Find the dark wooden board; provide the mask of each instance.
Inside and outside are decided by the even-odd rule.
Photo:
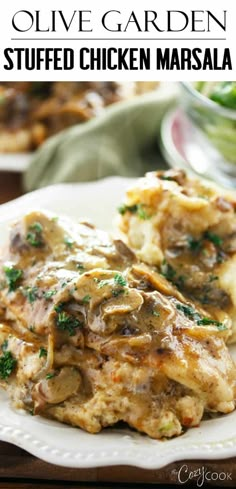
[[[20,173],[6,172],[0,172],[0,204],[1,204],[16,198],[23,194],[22,186],[22,177]]]
[[[214,480],[210,481],[211,486],[236,487],[236,458],[224,460],[212,461],[207,461],[201,460],[197,461],[177,462],[158,470],[145,470],[126,466],[85,469],[71,469],[55,466],[44,462],[38,459],[19,448],[6,443],[0,442],[0,481],[2,478],[33,479],[38,479],[48,481],[69,481],[94,482],[98,483],[103,482],[129,483],[172,484],[178,484],[178,473],[181,467],[186,464],[188,468],[188,473],[199,470],[203,470],[212,474],[214,472],[218,474],[227,472],[231,474],[231,480],[226,481]]]

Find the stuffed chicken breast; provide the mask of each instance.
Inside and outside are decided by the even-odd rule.
[[[171,437],[182,434],[183,429],[198,425],[204,413],[214,412],[227,413],[235,409],[235,368],[225,343],[230,331],[230,323],[226,314],[222,313],[220,318],[214,319],[193,302],[185,300],[179,291],[160,274],[138,261],[133,252],[120,240],[111,240],[108,235],[87,224],[76,224],[38,212],[31,212],[13,225],[6,246],[1,252],[0,275],[0,383],[7,391],[15,406],[79,427],[93,433],[122,421],[153,438]]]

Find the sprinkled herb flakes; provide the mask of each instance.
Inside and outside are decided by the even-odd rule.
[[[44,347],[40,347],[39,354],[39,358],[46,357],[47,357],[47,351]]]
[[[44,243],[42,235],[43,228],[41,224],[38,222],[34,222],[29,228],[26,238],[29,244],[34,247],[39,248],[45,245],[44,244]]]
[[[84,304],[88,304],[90,302],[91,298],[91,296],[89,295],[85,295],[82,300],[82,301]]]
[[[43,292],[43,296],[47,301],[51,299],[57,292],[57,291],[53,289],[51,290],[45,291]]]
[[[34,286],[35,287],[26,287],[22,288],[22,292],[25,297],[26,297],[30,304],[34,303],[38,297],[38,287]]]
[[[69,332],[69,336],[74,336],[76,333],[76,329],[83,326],[83,323],[73,316],[64,311],[59,311],[56,317],[56,324],[57,328],[61,331]]]
[[[122,286],[122,287],[127,286],[127,282],[123,275],[117,273],[114,277],[114,281],[117,285]]]
[[[135,204],[130,206],[123,204],[118,208],[118,212],[122,215],[123,215],[127,212],[129,212],[132,214],[137,214],[137,215],[140,219],[145,220],[150,219],[152,216],[148,214],[145,208],[146,207],[145,204],[139,203],[140,204]]]
[[[19,269],[14,268],[14,266],[4,266],[3,270],[4,270],[6,277],[7,283],[9,287],[9,292],[15,291],[18,286],[20,281],[23,276],[23,271]]]
[[[123,215],[127,212],[134,213],[136,213],[138,209],[138,205],[137,204],[130,206],[123,204],[118,208],[118,212],[122,215]]]
[[[176,180],[173,176],[169,176],[165,174],[161,174],[163,175],[159,175],[158,178],[161,180],[172,181],[176,182]]]
[[[222,323],[216,320],[206,317],[201,317],[201,315],[191,306],[179,303],[175,306],[179,311],[183,312],[185,316],[192,320],[196,321],[197,325],[204,325],[208,326],[209,325],[213,325],[217,327],[219,331],[227,330],[227,327]]]
[[[45,378],[47,379],[45,380],[49,380],[55,377],[55,373],[48,373]]]
[[[217,275],[211,274],[209,277],[209,282],[211,283],[220,279],[219,278]]]
[[[204,252],[204,240],[211,241],[209,242],[213,243],[216,248],[220,248],[223,244],[223,239],[219,236],[216,234],[209,231],[206,231],[201,238],[198,239],[191,236],[188,237],[187,240],[188,247],[190,251],[195,252],[197,253],[201,251]]]
[[[179,310],[184,313],[185,316],[191,319],[195,320],[199,320],[200,318],[201,317],[193,307],[185,305],[185,304],[178,303],[176,307]]]
[[[113,289],[112,292],[113,297],[118,297],[119,295],[124,294],[125,290],[123,289]]]
[[[74,240],[68,236],[67,235],[64,239],[64,243],[65,243],[67,247],[71,249],[72,248],[74,244]]]
[[[189,249],[193,252],[199,252],[201,248],[202,244],[201,240],[196,239],[190,236],[187,240],[188,246]]]
[[[77,263],[76,266],[76,267],[82,274],[85,270],[85,268],[83,264],[81,263]]]
[[[163,261],[161,265],[161,270],[160,270],[162,275],[168,280],[173,281],[175,276],[176,276],[176,272],[174,268],[169,264],[168,264],[166,260],[163,260]]]
[[[7,380],[8,378],[14,370],[16,366],[17,362],[15,358],[13,357],[11,352],[9,351],[4,350],[2,355],[0,357],[0,378],[3,380]]]
[[[152,313],[152,315],[156,317],[160,317],[160,312],[153,310]]]
[[[98,288],[100,289],[108,285],[113,286],[114,284],[115,288],[112,288],[112,293],[113,297],[117,297],[122,294],[126,292],[125,291],[124,287],[128,286],[127,281],[125,278],[122,274],[116,273],[113,278],[110,279],[100,280],[96,278],[93,280],[98,284]]]
[[[204,235],[205,238],[211,242],[217,247],[218,247],[222,246],[223,242],[223,239],[219,236],[218,235],[211,232],[207,231]]]

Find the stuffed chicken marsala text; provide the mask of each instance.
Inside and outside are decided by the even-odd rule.
[[[56,218],[49,214],[33,211],[12,225],[8,242],[1,252],[0,275],[0,345],[0,381],[15,406],[83,429],[95,433],[120,421],[156,439],[180,435],[184,429],[199,425],[204,413],[229,413],[235,409],[235,368],[225,343],[230,333],[230,321],[224,312],[219,311],[211,315],[192,301],[186,300],[173,284],[152,268],[140,262],[122,240],[113,240],[105,233],[86,223],[74,224],[68,220]]]

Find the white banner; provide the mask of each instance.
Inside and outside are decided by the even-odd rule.
[[[125,1],[117,0],[71,0],[67,2],[63,0],[10,0],[1,3],[0,12],[1,45],[0,50],[0,81],[89,80],[104,80],[108,81],[131,80],[206,80],[225,80],[232,81],[236,79],[236,0],[225,0],[221,2],[213,0],[169,0],[160,2],[149,0],[141,3],[134,0]]]

